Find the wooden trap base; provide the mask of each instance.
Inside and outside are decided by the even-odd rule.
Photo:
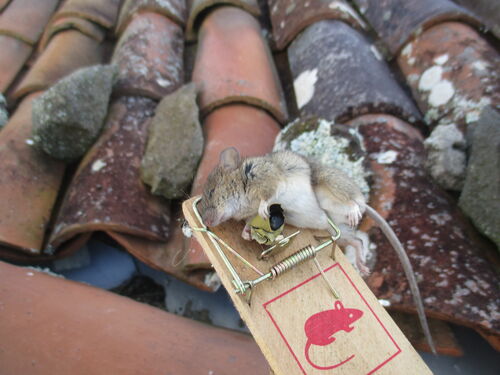
[[[207,233],[194,231],[194,233],[221,279],[229,294],[275,374],[330,374],[349,375],[366,374],[423,375],[432,373],[364,282],[347,260],[339,248],[331,245],[323,250],[316,256],[325,274],[340,295],[339,301],[335,298],[312,260],[308,260],[273,280],[265,281],[253,288],[250,306],[246,301],[246,297],[235,293],[232,278]],[[327,236],[327,232],[315,232],[304,230],[292,240],[289,246],[266,261],[256,259],[263,249],[255,241],[249,242],[240,238],[244,223],[230,221],[210,229],[262,272],[267,273],[272,265],[298,250],[310,244],[316,246],[325,240],[318,240],[313,236]],[[225,253],[240,276],[242,280],[253,280],[259,276],[223,247]],[[192,228],[202,227],[193,210],[192,205],[195,197],[183,203],[184,215]],[[285,230],[285,235],[292,233],[296,229],[288,226]],[[334,251],[334,261],[331,256]]]

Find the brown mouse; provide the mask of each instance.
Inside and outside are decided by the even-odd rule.
[[[409,283],[423,330],[431,349],[435,352],[416,279],[409,259],[399,240],[385,220],[372,208],[368,206],[358,186],[343,172],[335,168],[327,167],[317,162],[290,151],[279,151],[263,156],[242,159],[235,148],[229,148],[221,152],[219,163],[209,176],[205,185],[199,209],[204,223],[209,226],[215,226],[229,219],[243,220],[247,222],[242,234],[243,238],[250,240],[248,221],[257,214],[267,218],[270,204],[280,204],[284,211],[285,221],[295,227],[325,230],[331,230],[328,217],[341,229],[341,236],[337,243],[342,247],[353,246],[356,250],[356,264],[363,275],[369,272],[363,261],[363,243],[356,235],[355,228],[365,212],[373,219],[385,234],[398,255]]]

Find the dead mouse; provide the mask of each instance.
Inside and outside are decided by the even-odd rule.
[[[431,349],[435,352],[418,287],[412,267],[407,255],[400,242],[388,224],[375,210],[368,206],[358,186],[342,171],[329,167],[290,151],[281,151],[262,156],[242,159],[235,148],[229,148],[221,152],[219,163],[210,174],[205,185],[199,209],[204,223],[209,226],[215,226],[229,219],[243,220],[247,222],[241,237],[250,240],[250,230],[248,221],[257,214],[265,218],[269,218],[269,205],[280,204],[284,211],[285,221],[295,227],[325,230],[331,230],[328,220],[328,215],[341,230],[341,236],[338,243],[342,248],[351,244],[356,250],[356,263],[360,272],[366,274],[368,270],[362,259],[363,243],[356,235],[355,229],[365,211],[382,230],[397,253],[408,279],[423,330]]]
[[[316,365],[310,358],[309,352],[311,345],[324,346],[331,344],[337,339],[333,335],[342,330],[348,333],[355,329],[351,325],[356,321],[362,317],[363,313],[361,310],[344,307],[341,301],[337,300],[334,305],[334,309],[323,311],[316,314],[307,319],[304,328],[307,337],[307,341],[305,347],[305,356],[308,362],[315,368],[323,370],[332,369],[340,366],[352,359],[354,354],[341,362],[334,365],[324,367]]]

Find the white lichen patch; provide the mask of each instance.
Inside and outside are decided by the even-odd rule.
[[[401,54],[404,56],[410,56],[411,52],[412,54],[413,48],[412,43],[409,43],[402,49]]]
[[[34,143],[33,139],[32,139],[29,138],[25,140],[25,142],[27,145],[32,146]]]
[[[332,137],[330,133],[333,122],[321,119],[316,130],[304,132],[291,141],[289,145],[285,142],[283,142],[280,135],[276,138],[274,149],[275,151],[289,149],[302,155],[315,158],[320,162],[328,166],[337,168],[349,175],[360,188],[364,195],[368,197],[370,189],[366,179],[368,175],[363,166],[365,158],[363,156],[356,160],[352,160],[349,156],[348,151],[350,141],[343,137]],[[351,135],[359,140],[362,146],[362,137],[356,129],[352,128],[349,131]],[[296,123],[291,123],[281,132],[286,133],[289,128]]]
[[[382,61],[383,59],[382,55],[381,54],[375,45],[371,45],[370,49],[372,53],[373,53],[377,60]]]
[[[335,2],[330,3],[329,6],[330,9],[335,9],[348,14],[351,17],[357,21],[362,28],[366,28],[366,24],[365,23],[357,14],[351,7],[343,2],[333,1]]]
[[[102,169],[107,165],[102,159],[98,159],[92,164],[91,169],[92,173],[98,172]]]
[[[304,106],[313,98],[315,89],[315,85],[318,79],[318,68],[311,70],[307,70],[301,73],[294,81],[294,88],[298,110]]]
[[[193,232],[191,228],[187,222],[184,222],[182,226],[182,232],[185,237],[190,238],[193,236]]]
[[[435,85],[441,81],[443,70],[443,68],[439,66],[433,66],[429,68],[421,75],[418,87],[420,91],[428,91],[432,89]]]
[[[472,62],[472,67],[476,70],[481,72],[487,70],[485,69],[489,68],[489,64],[484,61],[480,60],[479,60]]]
[[[374,159],[380,164],[390,164],[394,162],[397,158],[398,154],[396,151],[392,150],[388,150],[388,151],[378,153],[371,156]]]
[[[448,60],[449,58],[448,54],[444,54],[435,58],[434,61],[437,65],[441,65],[445,64]]]
[[[434,107],[438,107],[447,103],[448,103],[455,93],[455,90],[453,85],[450,81],[446,80],[442,80],[432,87],[429,97],[428,101],[430,105]]]

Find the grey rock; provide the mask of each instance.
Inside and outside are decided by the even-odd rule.
[[[7,104],[4,96],[0,93],[0,129],[1,129],[5,126],[8,121],[8,113],[6,108],[6,104]]]
[[[438,125],[424,142],[427,153],[427,157],[425,165],[431,175],[443,189],[460,191],[462,189],[465,176],[466,160],[466,141],[462,132],[457,128],[455,124]]]
[[[33,139],[36,147],[55,158],[66,161],[72,161],[81,157],[96,140],[102,128],[107,113],[109,100],[112,91],[112,87],[117,75],[117,67],[110,65],[98,65],[81,69],[62,79],[34,101],[32,110],[33,120]]]
[[[500,127],[500,113],[487,106],[483,111],[474,131],[472,139],[469,162],[464,186],[459,201],[459,205],[462,209],[472,220],[477,228],[494,242],[500,251]]]
[[[185,190],[193,180],[195,172],[203,151],[203,137],[201,128],[198,118],[199,113],[196,101],[196,87],[192,83],[182,87],[175,92],[163,98],[157,107],[156,112],[149,129],[149,137],[145,153],[142,160],[141,171],[141,179],[151,187],[152,192],[170,199],[185,197]]]

